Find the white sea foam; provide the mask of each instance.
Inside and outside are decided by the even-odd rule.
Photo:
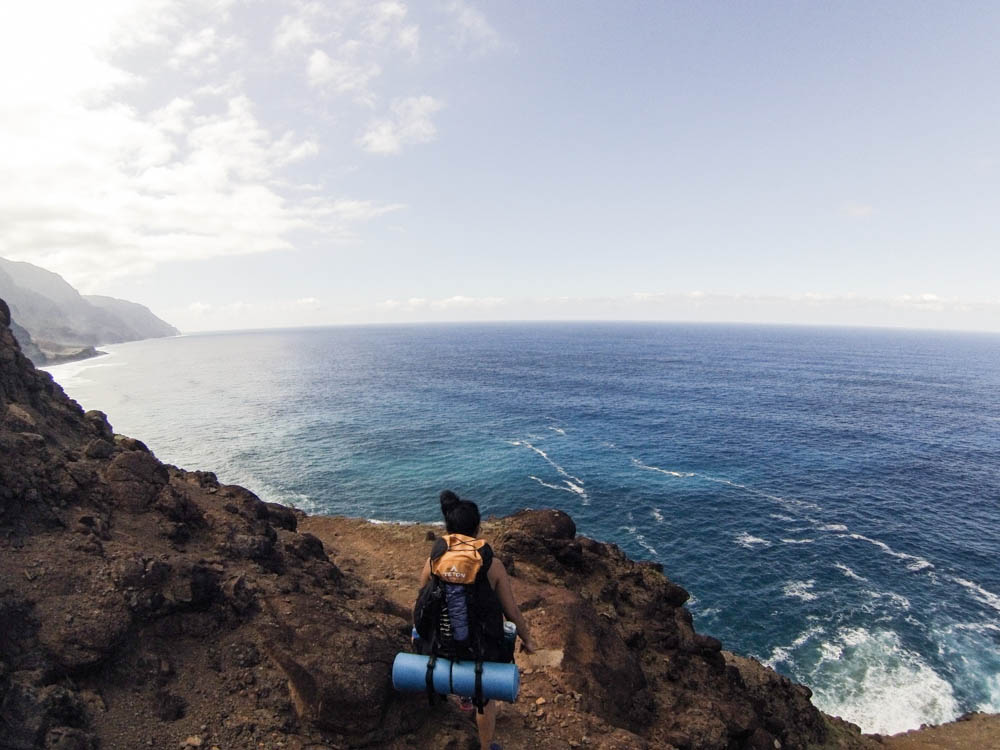
[[[798,539],[782,538],[781,540],[783,543],[796,545],[797,544],[809,544],[814,542],[815,540],[811,538]]]
[[[875,539],[856,533],[850,533],[849,538],[867,542],[879,548],[889,555],[895,558],[908,561],[906,566],[908,570],[915,572],[934,567],[932,563],[923,558],[906,553],[896,551],[883,541]]]
[[[671,470],[663,469],[659,467],[651,466],[644,463],[638,459],[632,457],[632,463],[638,468],[663,474],[665,475],[683,478],[696,476],[696,474],[688,472],[680,472]]]
[[[956,576],[952,579],[971,592],[974,598],[1000,612],[1000,596],[985,589],[976,583]]]
[[[744,531],[737,535],[735,538],[736,543],[743,547],[750,549],[757,547],[765,548],[770,547],[774,544],[770,541],[750,534],[750,533]]]
[[[772,542],[752,535],[745,531],[738,534],[735,538],[735,542],[739,545],[748,549],[752,549],[755,547],[768,547],[772,546]]]
[[[812,591],[816,581],[811,579],[807,581],[787,581],[782,590],[785,597],[796,598],[806,602],[815,600],[820,596]]]
[[[561,466],[557,463],[544,451],[528,442],[520,442],[519,445],[523,445],[536,453],[552,466],[559,474],[579,485],[586,484],[583,480],[569,473]]]
[[[786,646],[779,646],[774,648],[770,656],[761,662],[766,666],[775,669],[777,665],[783,662],[790,664],[793,660],[792,652],[801,648],[815,636],[824,634],[825,630],[822,626],[814,626],[807,629],[802,633],[790,644]]]
[[[634,526],[621,527],[630,533],[635,539],[637,543],[655,557],[659,556],[657,550],[650,545],[642,533],[638,531],[638,528]]]
[[[842,572],[846,577],[861,581],[866,581],[866,578],[858,574],[848,566],[839,562],[835,562],[834,566]]]
[[[664,517],[660,509],[654,507],[652,510],[652,515],[655,520],[659,523],[664,523]]]
[[[816,511],[822,510],[817,504],[806,501],[786,498],[768,493],[727,479],[711,476],[695,472],[682,472],[658,467],[646,464],[639,459],[633,457],[631,460],[634,466],[640,469],[680,478],[697,478],[701,480],[731,487],[768,499],[788,509],[804,509]]]
[[[540,478],[532,475],[528,477],[541,485],[547,488],[560,491],[570,492],[573,491],[568,488],[569,487],[557,485],[546,482]]]
[[[585,505],[589,505],[589,497],[584,488],[567,480],[563,480],[563,485],[558,485],[549,483],[536,476],[530,475],[528,477],[543,486],[550,489],[572,493],[580,497]]]
[[[792,523],[798,520],[790,516],[784,514],[776,513],[772,513],[768,516],[774,519]]]
[[[986,678],[988,698],[977,706],[975,710],[986,713],[1000,713],[1000,674],[994,674]]]
[[[561,435],[566,435],[566,433],[564,429],[557,427],[549,426],[548,429],[553,431]]]
[[[899,609],[906,611],[910,609],[911,605],[908,598],[895,592],[887,591],[880,592],[869,590],[865,592],[871,599],[883,599],[889,601]]]
[[[848,527],[843,524],[823,524],[818,526],[819,530],[823,531],[836,532],[848,532]]]
[[[981,622],[979,623],[962,623],[951,626],[951,630],[969,631],[977,633],[987,633],[989,632],[1000,633],[1000,625],[990,622]]]
[[[813,703],[824,711],[857,724],[866,732],[890,734],[915,728],[924,723],[939,724],[953,719],[959,714],[959,707],[950,684],[941,677],[915,653],[903,647],[897,634],[892,631],[872,631],[862,628],[844,629],[819,649],[819,661],[814,669],[803,679],[814,688]]]
[[[53,377],[64,389],[93,381],[83,375],[88,371],[100,368],[113,367],[118,367],[128,364],[123,361],[111,361],[116,356],[112,353],[108,353],[97,358],[81,360],[73,362],[46,366],[38,369],[49,372]]]

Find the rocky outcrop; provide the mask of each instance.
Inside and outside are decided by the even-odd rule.
[[[549,511],[525,511],[497,522],[496,548],[499,555],[511,564],[519,580],[531,580],[539,598],[527,602],[533,610],[543,610],[548,639],[561,645],[563,655],[558,676],[562,691],[583,696],[581,707],[615,726],[623,727],[658,746],[693,748],[766,747],[801,748],[824,745],[829,735],[823,715],[810,704],[811,691],[757,665],[728,663],[718,640],[695,632],[690,613],[684,606],[689,593],[667,579],[658,564],[631,561],[617,546],[575,536],[572,521],[563,512]],[[759,681],[765,674],[770,679],[762,686]]]
[[[138,440],[116,436],[101,412],[84,412],[45,374],[34,369],[20,351],[9,328],[10,310],[0,301],[0,604],[0,705],[4,722],[0,748],[174,747],[186,737],[211,732],[212,741],[231,747],[271,745],[290,735],[350,743],[378,741],[416,721],[413,709],[399,708],[386,680],[394,653],[406,644],[405,634],[388,627],[377,597],[369,594],[359,580],[338,570],[317,538],[298,531],[292,510],[263,502],[244,488],[221,485],[211,473],[187,472],[163,464]]]

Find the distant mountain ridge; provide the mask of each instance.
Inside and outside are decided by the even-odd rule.
[[[140,304],[110,297],[82,295],[59,275],[29,263],[0,259],[0,297],[7,301],[18,327],[14,331],[24,351],[36,365],[40,365],[97,355],[97,345],[176,335],[180,332]]]

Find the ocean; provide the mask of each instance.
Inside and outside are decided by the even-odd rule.
[[[104,410],[117,431],[144,440],[161,460],[187,468],[213,470],[223,482],[243,484],[264,498],[317,512],[397,522],[439,520],[437,493],[446,487],[478,502],[485,515],[503,515],[525,507],[557,507],[573,515],[580,533],[619,544],[631,557],[659,560],[670,578],[689,590],[697,629],[813,688],[815,705],[873,732],[891,733],[950,720],[969,710],[1000,711],[1000,335],[863,329],[619,323],[344,327],[193,335],[104,347],[107,356],[48,369],[83,408]]]

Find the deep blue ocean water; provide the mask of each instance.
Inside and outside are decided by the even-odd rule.
[[[523,507],[558,507],[573,515],[582,534],[620,544],[632,557],[658,559],[671,579],[690,589],[696,628],[812,687],[817,706],[860,724],[867,731],[894,732],[951,719],[968,710],[1000,711],[1000,335],[778,327],[644,324],[508,324],[335,328],[198,335],[112,346],[105,357],[49,369],[83,408],[104,410],[117,431],[143,439],[161,459],[190,469],[215,470],[222,481],[246,485],[263,497],[309,510],[392,521],[439,521],[437,493],[446,486],[478,502],[485,514],[505,514]]]

